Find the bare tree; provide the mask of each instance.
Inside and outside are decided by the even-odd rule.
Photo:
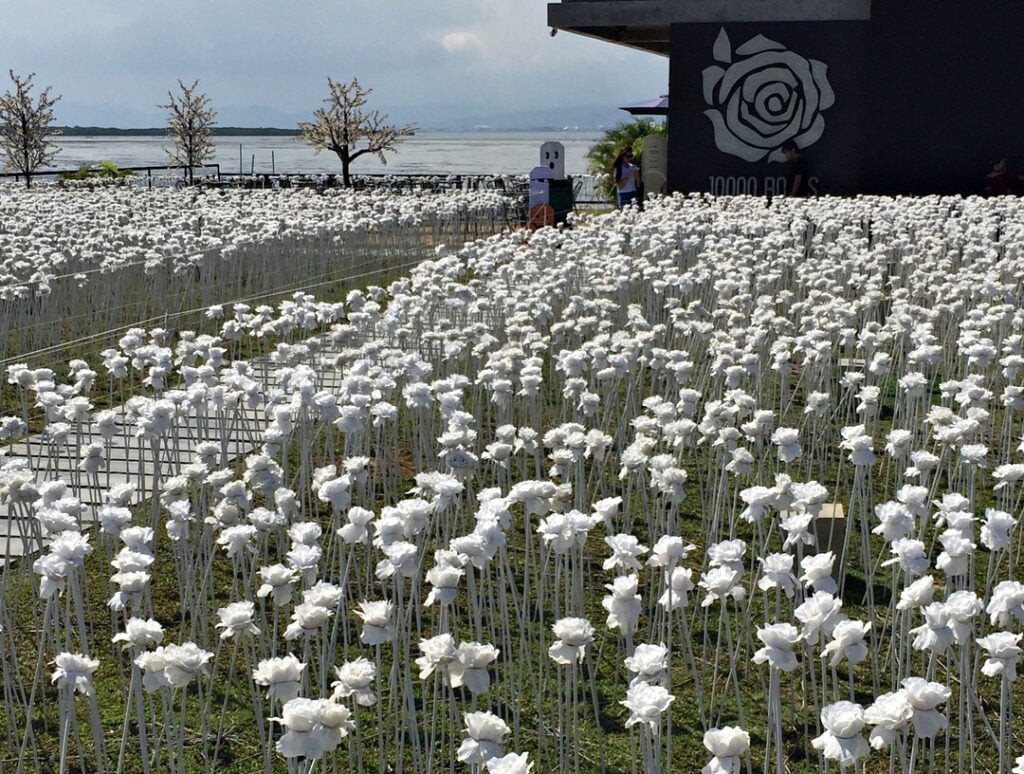
[[[9,74],[15,89],[0,96],[0,146],[6,158],[5,168],[24,175],[26,187],[30,187],[32,176],[39,167],[50,165],[60,150],[50,138],[60,133],[50,128],[54,118],[53,107],[61,96],[50,97],[50,86],[43,90],[37,99],[33,100],[32,93],[34,73],[22,79],[11,70]]]
[[[349,83],[340,83],[328,78],[330,93],[324,101],[325,106],[315,111],[315,120],[311,122],[300,122],[299,126],[304,140],[313,145],[316,151],[331,150],[337,155],[342,165],[343,184],[347,187],[351,185],[350,164],[364,154],[375,154],[382,163],[386,163],[385,152],[393,152],[402,138],[412,135],[416,128],[414,124],[397,127],[387,123],[387,117],[376,110],[366,110],[365,106],[372,90],[361,87],[355,78]]]
[[[188,86],[178,79],[180,93],[177,97],[172,91],[168,91],[169,103],[157,106],[168,111],[169,134],[174,143],[174,149],[166,151],[174,164],[185,168],[189,184],[193,183],[193,167],[202,165],[204,161],[213,155],[214,149],[212,134],[216,113],[210,106],[210,101],[207,95],[197,92],[198,79]]]

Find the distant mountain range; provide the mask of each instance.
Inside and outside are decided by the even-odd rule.
[[[569,129],[588,130],[599,130],[630,121],[631,117],[626,113],[613,106],[602,105],[598,106],[566,106],[555,109],[541,108],[530,110],[521,109],[497,112],[476,113],[455,109],[446,109],[442,106],[422,106],[393,111],[387,114],[395,116],[401,114],[402,122],[413,121],[424,131],[545,131]]]

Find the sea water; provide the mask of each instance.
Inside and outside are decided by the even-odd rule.
[[[546,142],[558,141],[565,147],[566,175],[582,175],[586,173],[585,153],[601,138],[601,132],[554,131],[550,132],[431,132],[419,133],[402,141],[394,152],[386,154],[386,165],[370,153],[352,163],[352,174],[481,175],[508,175],[527,174],[540,163],[540,146]],[[279,136],[219,136],[214,138],[214,154],[208,163],[219,164],[221,173],[236,174],[307,174],[340,173],[342,167],[336,156],[328,151],[317,152],[299,137]],[[84,165],[109,161],[121,168],[167,165],[171,141],[167,137],[99,136],[95,137],[57,137],[60,150],[53,167],[60,170],[74,170]]]

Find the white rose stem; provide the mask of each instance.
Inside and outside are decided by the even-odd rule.
[[[272,754],[272,731],[269,727],[268,714],[264,708],[262,691],[252,678],[254,668],[261,659],[261,653],[265,648],[259,641],[266,637],[266,629],[261,627],[259,635],[250,639],[246,672],[246,681],[250,690],[250,697],[259,737],[260,748],[263,752],[264,770],[269,770],[271,766]],[[272,709],[272,702],[268,702],[267,709]]]
[[[785,770],[783,754],[783,740],[781,726],[781,709],[780,678],[779,669],[769,665],[768,716],[768,730],[765,750],[764,771],[769,772],[774,739],[775,767],[776,774],[785,774]]]
[[[185,769],[185,732],[187,725],[187,707],[188,685],[180,689],[181,699],[180,709],[177,715],[175,749],[178,763],[183,773]],[[196,680],[197,692],[197,700],[201,706],[205,705],[202,688],[202,680]],[[208,760],[207,738],[204,719],[201,732],[203,739],[204,757]]]
[[[871,534],[868,516],[872,486],[871,465],[855,465],[853,490],[856,500],[862,543],[862,564],[866,572],[866,589],[865,600],[868,607],[868,621],[876,621],[876,614],[874,596],[874,579],[870,539]],[[872,668],[872,686],[875,697],[880,694],[878,650],[876,627],[871,625],[869,633]],[[850,672],[852,679],[852,666]]]
[[[721,609],[720,618],[725,624],[726,641],[729,657],[729,665],[730,669],[728,679],[733,682],[737,708],[737,716],[741,727],[746,728],[745,716],[738,676],[737,661],[737,653],[733,637],[731,619],[727,611],[728,595],[720,600]],[[716,646],[716,662],[718,649],[720,646]]]
[[[37,758],[36,762],[38,770],[38,752],[36,748],[32,720],[32,711],[35,706],[36,694],[43,673],[44,657],[47,647],[48,640],[52,637],[55,651],[59,649],[58,636],[57,606],[53,594],[46,599],[43,615],[43,626],[39,639],[36,667],[33,676],[28,702],[26,706],[26,728],[23,738],[18,760],[18,772],[23,771],[25,756],[30,740],[33,748],[33,756]]]
[[[386,771],[387,755],[384,717],[382,673],[382,644],[378,642],[373,647],[374,661],[377,666],[375,677],[378,700],[376,704],[377,714],[378,771]],[[388,700],[391,701],[391,695]]]
[[[38,529],[38,520],[33,517],[32,511],[28,503],[8,499],[8,505],[9,513],[8,524],[16,528],[18,537],[23,544],[30,544],[30,533]],[[13,563],[11,550],[16,542],[9,538],[5,541],[3,566],[0,570],[0,582],[7,583],[13,571],[9,568],[19,564],[18,577],[23,580],[27,578],[31,581],[33,596],[37,595],[38,591],[35,575],[27,568],[28,562]],[[5,632],[10,627],[4,626]],[[39,600],[34,600],[37,605]]]
[[[458,738],[458,718],[459,702],[449,676],[445,681],[447,689],[448,707],[448,727],[450,739],[446,748],[449,770],[454,774],[456,762],[456,756],[452,754],[452,750]],[[444,741],[444,734],[441,739]]]
[[[885,658],[881,665],[882,674],[889,674],[888,690],[895,690],[895,684],[900,673],[900,655],[899,651],[903,646],[907,635],[904,630],[906,619],[897,608],[897,603],[900,595],[897,591],[901,575],[906,575],[901,588],[906,588],[911,577],[909,573],[901,573],[898,564],[892,564],[890,572],[890,587],[891,591],[889,609],[889,617],[891,632],[887,640],[881,633],[877,644],[885,653]],[[879,565],[875,572],[882,572]],[[879,561],[883,560],[880,555]]]
[[[390,468],[398,462],[397,458],[393,461],[390,456],[390,450],[402,448],[396,439],[383,440],[383,427],[378,426],[373,428],[373,449],[375,453],[372,458],[374,462],[371,479],[371,484],[375,484],[379,480],[381,484],[381,492],[373,492],[384,502],[393,502],[393,490],[390,484],[391,478],[388,474]],[[334,464],[333,448],[331,448],[329,461]],[[332,427],[331,423],[327,423],[329,434]]]
[[[147,726],[141,682],[141,669],[133,662],[139,651],[135,646],[131,646],[129,653],[131,664],[131,673],[128,694],[131,698],[126,704],[117,768],[118,774],[123,771],[125,755],[128,745],[128,735],[132,710],[136,715],[139,738],[139,746],[141,762],[144,774],[149,774],[149,756],[147,742]]]
[[[998,754],[999,752],[998,769],[999,774],[1005,771],[1009,774],[1009,762],[1012,758],[1010,751],[1010,744],[1008,738],[1008,729],[1011,719],[1012,707],[1010,703],[1010,683],[1007,670],[1012,667],[1006,666],[1000,676],[1000,713]],[[972,757],[972,772],[973,770],[973,754]]]
[[[8,620],[9,609],[0,595],[0,617],[3,621],[0,625],[0,667],[3,677],[3,692],[7,713],[6,722],[8,734],[8,743],[11,749],[21,749],[18,731],[18,709],[27,716],[27,708],[23,685],[20,680],[15,680],[12,675],[12,666],[14,662],[10,655],[15,652],[13,637],[14,629]],[[38,754],[33,741],[33,756],[38,760]],[[3,576],[2,581],[6,583],[7,578]]]
[[[326,623],[318,628],[315,633],[316,643],[319,647],[316,664],[319,680],[318,686],[319,696],[326,697],[330,695],[331,675],[331,668],[333,664],[333,652],[328,650],[328,634]]]
[[[973,621],[971,631],[966,642],[960,645],[959,652],[958,718],[960,727],[959,740],[959,760],[962,766],[964,762],[970,762],[971,770],[974,770],[973,756],[970,751],[974,751],[974,727],[973,708],[975,701],[975,690],[977,669],[972,669],[971,648],[976,636]],[[946,752],[945,759],[948,768],[949,756],[949,733],[945,735]]]
[[[804,657],[800,661],[801,678],[800,683],[803,695],[803,703],[807,702],[805,697],[809,694],[813,703],[815,736],[821,732],[820,722],[820,716],[821,702],[819,702],[818,683],[817,673],[818,673],[817,661],[815,657],[814,647],[808,642],[805,637],[801,636],[802,652]],[[805,690],[806,682],[806,675],[810,675],[810,691]],[[822,663],[822,680],[824,677],[824,667]]]
[[[999,568],[1002,563],[1003,556],[1008,552],[1002,548],[998,548],[990,552],[984,591],[982,599],[986,601],[990,599],[991,591],[997,577]],[[1012,573],[1013,564],[1012,557],[1008,565],[1008,575]]]
[[[411,587],[410,598],[416,601],[416,606],[406,606],[402,590],[403,584],[401,579],[396,579],[398,590],[398,616],[400,624],[396,631],[395,650],[401,649],[402,686],[401,690],[404,696],[406,717],[402,721],[399,733],[404,728],[409,729],[412,739],[414,768],[418,770],[418,762],[422,760],[421,740],[411,670],[412,659],[411,650],[411,626],[413,621],[419,622],[422,617],[422,610],[417,610],[419,594],[418,575],[411,579]],[[395,662],[399,661],[396,653]],[[393,690],[398,686],[392,686]]]
[[[823,695],[823,705],[835,703],[839,701],[839,682],[837,668],[829,662],[829,671],[831,679],[831,696]],[[823,653],[821,658],[825,659],[827,656]],[[823,678],[823,689],[826,683]]]
[[[565,670],[557,669],[560,683],[564,671],[565,701],[560,703],[559,726],[562,731],[559,735],[559,743],[560,771],[567,772],[571,760],[574,771],[578,774],[580,763],[579,746],[573,742],[579,738],[577,698],[577,661],[575,657],[567,666]],[[581,606],[583,599],[582,585],[583,545],[573,545],[564,554],[556,556],[556,588],[558,584],[557,579],[563,562],[568,565],[565,572],[570,588],[565,589],[564,596],[565,602],[564,609],[559,609],[556,592],[556,613],[554,618],[557,622],[563,615],[582,615],[583,611]]]
[[[575,740],[580,739],[580,731],[579,712],[577,695],[579,683],[579,678],[582,665],[578,660],[574,659],[569,666],[569,678],[568,682],[570,723],[570,739]],[[572,744],[571,747],[575,774],[579,774],[581,757],[579,744]]]
[[[471,608],[474,637],[477,642],[484,642],[482,627],[482,616],[479,595],[476,585],[475,570],[471,563],[466,568],[467,590]]]
[[[655,609],[661,618],[661,626],[662,638],[666,646],[666,672],[668,676],[669,688],[671,684],[672,644],[672,632],[671,611],[673,603],[672,596],[671,574],[676,562],[671,562],[662,569],[662,576],[668,596],[666,609]],[[665,738],[666,751],[665,774],[669,774],[673,758],[672,753],[672,733],[673,729],[672,714],[672,706],[670,703],[667,714],[667,728]],[[660,595],[655,592],[649,595],[650,600],[658,600]]]
[[[640,732],[640,741],[645,774],[656,772],[660,770],[657,758],[654,750],[655,746],[653,733],[648,723],[642,721]]]
[[[71,720],[74,714],[73,699],[69,702],[69,691],[66,687],[58,690],[58,705],[60,732],[59,767],[60,774],[64,774],[67,769],[67,752],[68,744],[71,734]]]
[[[679,612],[681,639],[684,645],[692,677],[697,700],[698,717],[705,728],[710,727],[711,720],[710,713],[705,713],[704,700],[704,681],[697,664],[693,648],[690,623],[687,616],[687,611],[684,606]]]
[[[507,545],[502,545],[498,550],[496,557],[498,563],[497,576],[489,586],[492,599],[492,616],[496,616],[501,627],[502,653],[519,655],[505,662],[507,679],[502,681],[504,689],[508,692],[507,703],[512,712],[513,745],[518,749],[520,746],[522,697],[527,693],[523,675],[529,660],[528,652],[521,635],[517,651],[517,645],[513,640],[510,622],[515,621],[524,622],[525,611],[521,611],[515,588],[508,557]],[[498,609],[493,611],[494,589],[496,585],[498,591],[497,598]]]
[[[211,593],[208,586],[212,578],[212,570],[215,558],[215,550],[211,525],[205,524],[202,529],[202,534],[199,539],[197,549],[198,586],[194,595],[182,601],[183,620],[188,611],[188,638],[193,640],[205,639],[205,634],[209,632],[207,611],[209,599]],[[183,633],[185,629],[184,623],[182,629]]]
[[[554,733],[550,719],[545,717],[542,698],[543,691],[541,687],[548,681],[547,652],[543,630],[543,622],[547,616],[549,604],[554,608],[550,617],[554,620],[558,620],[557,606],[547,600],[546,582],[549,575],[548,564],[552,552],[543,542],[539,548],[541,559],[534,582],[536,589],[536,607],[531,619],[538,622],[536,642],[531,649],[537,654],[535,663],[539,664],[536,693],[537,701],[536,708],[538,724],[538,736],[539,756],[546,755],[551,743],[551,737]],[[528,587],[528,573],[524,572],[524,600],[529,600]],[[527,547],[527,558],[530,554],[529,541]],[[529,530],[528,541],[533,531]]]
[[[728,472],[725,467],[727,460],[723,458],[709,462],[712,468],[717,466],[718,472],[717,484],[712,495],[711,510],[713,517],[713,524],[710,534],[714,536],[716,542],[720,539],[719,534],[721,527],[721,514],[729,514],[733,512],[727,510],[723,501],[728,489]],[[726,534],[729,539],[735,538],[733,519],[729,517]],[[665,534],[675,534],[675,530],[667,529]]]
[[[1007,571],[1008,575],[1007,579],[1011,579],[1012,568],[1016,567],[1016,563],[1021,554],[1024,543],[1024,527],[1018,521],[1018,525],[1014,528],[1017,533],[1016,549],[1015,547],[1011,537],[1008,550],[1008,566]],[[1022,487],[1020,493],[1014,502],[1014,507],[1008,511],[1015,516],[1016,514],[1019,520],[1020,516],[1024,510],[1024,487]]]
[[[570,699],[568,685],[569,680],[568,671],[573,667],[569,666],[562,668],[556,666],[554,671],[556,680],[556,716],[557,722],[556,747],[558,758],[557,771],[561,774],[567,774],[569,762],[567,748],[570,743],[570,737],[567,713],[568,704]]]
[[[161,744],[166,743],[168,763],[168,770],[172,772],[176,771],[175,759],[175,746],[173,740],[175,719],[174,715],[172,697],[169,690],[161,689],[157,692],[160,699],[160,716],[154,719],[156,728],[162,732],[155,737],[152,758],[153,767],[159,765],[161,750]]]
[[[335,613],[327,648],[327,652],[333,654],[338,652],[338,629],[343,627],[343,653],[349,653],[348,617],[341,614],[344,603],[343,596],[338,609]],[[352,556],[355,544],[347,545],[339,544],[336,552],[340,565],[337,572],[338,586],[344,591],[347,587],[347,582],[352,562]],[[277,609],[275,605],[275,635],[276,633],[276,613]]]
[[[183,538],[180,542],[170,541],[170,548],[175,567],[179,592],[179,598],[182,602],[182,620],[190,620],[195,616],[188,608],[188,600],[194,600],[196,595],[195,580],[196,554],[189,545],[190,541]],[[196,540],[196,530],[190,526],[190,537]]]
[[[709,682],[711,687],[708,703],[707,716],[709,724],[717,725],[715,709],[720,659],[720,644],[723,632],[722,612],[720,611],[717,631],[715,652],[710,669],[711,673]],[[701,604],[699,608],[702,618],[702,630],[705,634],[704,643],[709,626],[710,612],[710,606]],[[705,660],[707,648],[705,643]]]
[[[218,635],[210,674],[210,687],[203,699],[202,682],[201,678],[196,680],[198,697],[202,708],[200,719],[201,723],[201,736],[203,743],[203,755],[205,760],[213,760],[210,755],[207,723],[210,716],[210,707],[213,696],[213,683],[216,676],[221,652],[224,641]],[[187,688],[182,690],[182,713],[181,722],[184,727],[186,720],[184,709],[185,695]],[[237,637],[235,637],[231,657],[233,667],[234,652],[237,645]],[[225,691],[225,703],[227,700],[227,691]],[[181,735],[185,734],[182,729]]]
[[[518,618],[512,619],[507,600],[507,595],[503,578],[504,570],[502,566],[503,558],[499,552],[485,567],[483,578],[486,584],[488,615],[490,625],[489,642],[500,642],[499,652],[511,655],[516,653],[510,625],[511,620],[523,620]],[[516,674],[512,663],[506,658],[501,664],[501,677],[497,683],[496,692],[505,695],[498,698],[507,709],[508,719],[514,732],[520,725],[519,699],[523,694],[517,690]],[[512,740],[516,742],[515,732]]]
[[[72,572],[69,578],[70,596],[73,597],[77,615],[80,642],[79,649],[87,657],[89,653],[89,641],[85,621],[83,599],[83,583],[84,567],[80,570]],[[90,725],[93,737],[93,743],[99,771],[103,774],[106,768],[106,753],[100,717],[95,695],[88,698]],[[72,690],[70,705],[70,710],[74,712],[73,695]],[[67,614],[70,620],[70,609]]]
[[[439,721],[439,713],[443,701],[442,668],[435,668],[429,678],[431,682],[430,697],[431,717],[429,725],[429,733],[427,737],[426,774],[432,774],[436,751],[446,750],[445,741],[445,724]],[[445,633],[449,630],[447,605],[441,604],[437,632]],[[423,691],[425,700],[427,695],[427,689],[424,684]],[[439,729],[441,733],[440,742],[438,742],[438,733]]]

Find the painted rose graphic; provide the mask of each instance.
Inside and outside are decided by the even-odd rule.
[[[825,121],[821,113],[834,104],[835,96],[827,77],[827,65],[817,60],[809,60],[788,50],[784,46],[759,34],[734,50],[724,27],[718,35],[713,52],[717,64],[703,69],[703,93],[705,101],[711,108],[704,113],[713,123],[717,149],[750,162],[786,160],[779,149],[783,142],[792,139],[803,149],[816,142],[824,133]]]

